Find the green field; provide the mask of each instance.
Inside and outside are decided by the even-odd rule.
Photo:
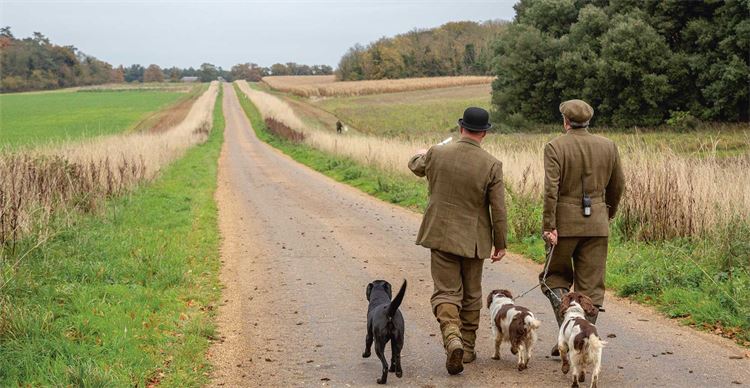
[[[217,210],[213,197],[217,183],[217,161],[223,138],[224,121],[220,94],[215,106],[213,129],[206,143],[194,147],[165,170],[159,179],[127,196],[110,200],[100,214],[81,216],[70,225],[53,225],[51,238],[40,248],[32,250],[35,241],[22,241],[17,254],[0,258],[3,282],[0,286],[0,386],[48,386],[143,387],[155,385],[180,387],[205,385],[208,381],[210,366],[206,359],[206,351],[214,334],[213,316],[220,293],[218,273],[220,267]]]
[[[490,100],[490,85],[445,88],[341,98],[335,98],[316,100],[313,104],[332,113],[340,118],[342,122],[362,132],[386,136],[406,136],[428,132],[446,133],[454,129],[458,118],[462,116],[464,110],[470,106],[478,106],[489,110]]]
[[[63,140],[73,140],[82,138],[116,133],[124,131],[132,127],[148,114],[176,102],[184,93],[172,91],[139,91],[128,91],[73,92],[67,91],[44,93],[21,93],[0,95],[0,146],[12,146],[31,145]]]

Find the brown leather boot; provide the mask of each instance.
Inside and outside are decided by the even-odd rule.
[[[463,344],[464,354],[463,359],[463,363],[466,364],[470,363],[476,360],[475,341],[476,343],[476,331],[479,325],[480,311],[478,310],[473,311],[467,310],[461,310],[460,314],[461,322],[461,333]]]
[[[435,310],[435,314],[440,324],[444,347],[446,351],[446,368],[449,374],[454,375],[463,372],[463,357],[464,353],[463,346],[463,342],[460,327],[460,320],[458,306],[451,304],[445,303],[437,306]]]
[[[449,374],[454,375],[461,373],[463,370],[463,359],[464,355],[463,344],[462,339],[456,336],[451,336],[448,340],[445,346],[447,355],[446,360],[446,368]]]

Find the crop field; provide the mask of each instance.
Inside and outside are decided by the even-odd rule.
[[[388,93],[472,85],[489,85],[493,78],[482,76],[467,76],[416,78],[334,82],[333,76],[280,76],[276,77],[264,77],[262,81],[272,88],[279,91],[287,92],[304,97],[327,97],[356,96],[373,94]]]
[[[185,95],[185,91],[179,90],[170,91],[156,90],[152,91],[136,90],[134,91],[103,91],[94,93],[84,92],[22,93],[0,95],[0,147],[14,147],[86,138],[123,132],[131,128],[147,115],[174,103]]]
[[[188,92],[194,89],[196,85],[201,85],[194,83],[184,83],[162,82],[148,83],[120,83],[86,86],[77,88],[77,91],[84,92],[122,91],[162,91],[183,92]]]
[[[420,136],[425,132],[443,134],[455,129],[457,120],[467,106],[476,106],[489,109],[490,101],[490,86],[486,84],[454,87],[352,97],[340,97],[311,101],[312,104],[336,115],[346,124],[364,133],[387,136],[412,135]]]
[[[23,152],[10,152],[0,155],[0,244],[13,243],[23,236],[39,230],[45,230],[50,217],[58,210],[76,208],[86,211],[94,209],[102,199],[110,197],[134,187],[146,180],[152,179],[165,166],[182,155],[190,147],[204,141],[210,130],[214,104],[218,91],[218,85],[214,83],[197,98],[182,121],[165,131],[118,134],[52,145],[38,146]]]

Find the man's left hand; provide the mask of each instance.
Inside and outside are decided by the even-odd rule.
[[[427,153],[429,151],[426,149],[418,149],[415,153],[415,155],[423,155]]]
[[[501,261],[504,256],[506,255],[506,251],[505,249],[501,249],[495,248],[494,253],[490,258],[493,263]]]

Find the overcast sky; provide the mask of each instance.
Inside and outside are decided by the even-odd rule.
[[[366,44],[383,36],[391,36],[417,28],[435,27],[449,21],[502,19],[509,20],[514,16],[513,5],[516,0],[478,1],[396,1],[392,0],[368,1],[193,1],[64,1],[0,0],[0,26],[10,26],[15,37],[28,37],[35,31],[43,32],[55,44],[72,45],[84,52],[116,65],[138,63],[144,65],[155,63],[161,66],[197,67],[205,61],[228,69],[236,63],[253,62],[266,66],[279,62],[296,62],[302,64],[327,64],[335,67],[342,54],[356,43]]]

